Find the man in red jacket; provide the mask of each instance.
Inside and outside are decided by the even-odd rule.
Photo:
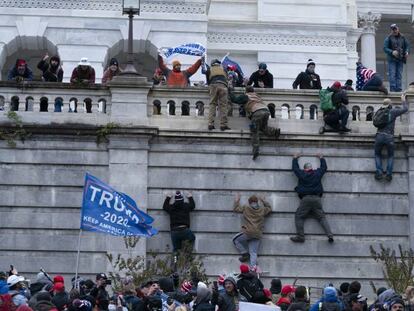
[[[201,58],[189,68],[187,70],[181,71],[181,63],[177,60],[172,61],[173,68],[172,70],[168,68],[165,64],[163,59],[161,55],[158,55],[159,68],[161,69],[163,73],[166,77],[167,85],[173,87],[185,87],[189,86],[189,79],[192,75],[196,73],[200,66],[202,62],[202,58]]]

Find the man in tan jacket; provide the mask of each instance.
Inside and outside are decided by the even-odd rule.
[[[256,195],[252,195],[248,200],[249,205],[240,205],[240,195],[237,193],[234,203],[233,211],[243,214],[242,232],[237,234],[233,239],[233,243],[242,255],[239,259],[242,262],[249,262],[251,267],[254,268],[257,264],[257,254],[262,235],[265,218],[272,210],[270,205],[264,197],[257,197]]]

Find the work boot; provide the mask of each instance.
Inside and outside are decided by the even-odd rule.
[[[227,130],[231,130],[231,127],[230,129],[227,125],[225,126],[220,126],[220,130],[223,131]]]
[[[290,237],[291,241],[295,242],[296,243],[301,243],[305,242],[305,238],[303,236],[295,235],[297,236]]]
[[[352,130],[346,127],[341,127],[340,130],[342,132],[349,132]]]
[[[208,125],[208,130],[210,131],[215,129],[215,126],[213,125]]]
[[[240,256],[242,257],[239,257],[239,261],[245,263],[243,262],[248,262],[250,259],[250,255],[249,253],[245,253]]]
[[[378,172],[376,172],[375,174],[375,178],[378,182],[379,181],[383,179],[383,174]]]
[[[389,91],[388,93],[387,87],[386,89],[383,85],[379,88],[379,91],[383,92],[385,95],[388,95]]]
[[[329,243],[333,243],[334,241],[334,239],[332,235],[330,236],[328,236],[328,241]]]
[[[388,174],[385,176],[385,180],[388,182],[391,182],[392,180],[392,174]]]

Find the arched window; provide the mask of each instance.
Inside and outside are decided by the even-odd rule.
[[[313,120],[317,120],[318,118],[318,109],[317,105],[311,105],[310,108],[310,119]]]
[[[276,109],[275,104],[271,103],[270,102],[267,106],[269,110],[270,114],[271,119],[272,118],[273,118],[277,117],[275,115]]]
[[[10,109],[12,111],[18,111],[19,109],[19,98],[18,96],[14,96],[11,98],[11,102]]]
[[[102,98],[98,100],[98,111],[101,113],[106,113],[106,107],[107,101],[104,99]]]
[[[25,111],[33,111],[34,101],[33,97],[29,96],[26,98],[25,105]]]
[[[297,106],[296,104],[295,111],[295,119],[303,119],[304,117],[304,107],[302,105],[298,104]]]
[[[358,106],[353,106],[352,109],[352,120],[355,121],[360,121],[360,107]]]
[[[77,109],[78,99],[73,97],[74,98],[70,98],[69,103],[69,110],[67,111],[72,112],[77,112]]]
[[[2,96],[0,96],[0,111],[4,111],[5,109],[5,98]]]
[[[154,100],[153,103],[153,115],[160,115],[161,113],[161,101],[157,100]]]
[[[288,104],[283,104],[281,107],[281,118],[284,119],[289,119],[290,115],[289,114],[289,110],[290,108]]]
[[[201,101],[197,101],[195,105],[196,107],[196,115],[199,116],[204,116],[204,103]]]
[[[170,116],[171,115],[175,115],[175,102],[173,100],[169,100],[167,103],[167,108]]]
[[[40,100],[40,112],[47,112],[48,110],[48,98],[46,97],[41,97]]]
[[[57,97],[56,99],[55,97],[54,108],[54,112],[62,112],[63,102],[63,98],[61,97]]]
[[[186,101],[183,101],[181,104],[181,115],[184,116],[189,116],[190,114],[190,102]]]
[[[374,108],[372,106],[368,106],[366,109],[366,121],[371,121],[373,120]]]
[[[90,98],[85,98],[84,101],[84,108],[87,114],[88,113],[92,113],[92,99]]]

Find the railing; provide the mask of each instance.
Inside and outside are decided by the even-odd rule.
[[[74,112],[109,113],[111,106],[111,98],[109,89],[98,85],[94,85],[86,87],[76,87],[70,84],[56,83],[26,82],[17,84],[14,82],[0,82],[0,110],[26,112]]]

